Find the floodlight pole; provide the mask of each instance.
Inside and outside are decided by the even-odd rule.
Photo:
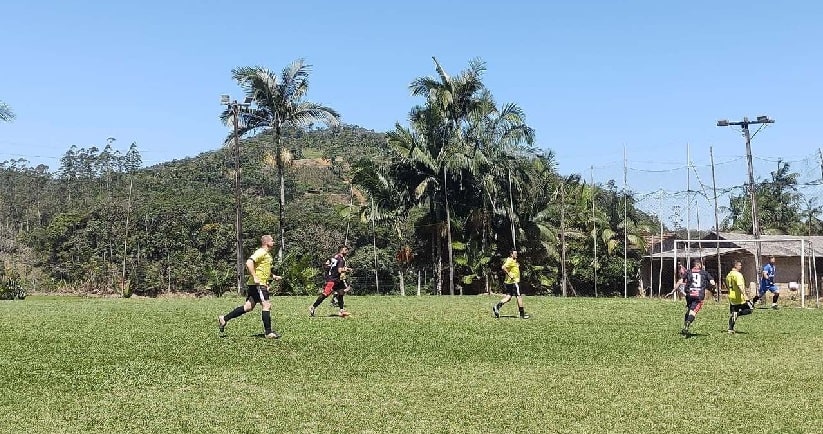
[[[758,116],[755,121],[751,121],[745,116],[742,121],[736,122],[730,122],[726,120],[718,120],[717,126],[725,127],[726,126],[741,126],[746,142],[746,147],[748,170],[749,191],[750,195],[752,220],[752,231],[756,246],[755,267],[757,273],[757,277],[756,281],[759,289],[760,280],[762,276],[761,263],[761,259],[762,253],[760,239],[760,231],[757,207],[757,199],[753,171],[753,167],[751,145],[751,137],[749,129],[749,125],[754,124],[769,124],[774,123],[774,120],[768,118],[768,116]]]
[[[243,257],[242,222],[241,192],[240,185],[240,154],[238,128],[238,124],[241,107],[251,105],[248,102],[240,103],[236,100],[229,100],[228,95],[223,95],[220,102],[232,112],[233,126],[233,149],[234,171],[235,203],[235,217],[236,253],[236,286],[239,293],[243,293],[244,262]]]

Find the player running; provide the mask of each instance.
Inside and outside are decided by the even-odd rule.
[[[325,274],[325,284],[321,293],[309,308],[310,316],[314,316],[316,309],[333,291],[336,292],[337,307],[339,307],[339,311],[338,315],[341,317],[346,317],[350,315],[344,308],[344,295],[347,288],[346,284],[342,278],[344,274],[352,271],[352,269],[346,266],[346,257],[349,251],[349,247],[341,244],[338,249],[338,253],[330,259],[328,268]]]
[[[714,279],[708,272],[704,270],[700,259],[694,259],[692,262],[692,268],[681,281],[685,284],[682,291],[686,301],[686,312],[684,318],[684,325],[680,333],[687,337],[690,335],[689,329],[694,320],[696,315],[701,309],[705,295],[705,290],[716,285]]]
[[[740,271],[742,268],[742,262],[738,260],[734,262],[733,269],[729,272],[726,278],[726,284],[729,291],[728,296],[730,307],[730,312],[728,330],[728,334],[734,334],[736,321],[738,316],[751,314],[753,305],[746,296],[745,289],[745,279]]]
[[[271,269],[273,261],[270,251],[274,244],[273,236],[264,234],[261,238],[261,246],[246,260],[246,265],[249,275],[247,282],[247,297],[245,303],[225,315],[221,315],[217,319],[220,333],[224,332],[227,321],[240,316],[254,309],[257,303],[262,303],[262,321],[264,329],[264,337],[277,340],[281,336],[272,330],[270,313],[271,307],[268,284],[270,280],[281,280],[281,276],[272,274]]]
[[[524,310],[523,298],[519,288],[520,274],[520,268],[517,260],[518,252],[514,249],[510,251],[510,255],[504,262],[501,268],[505,272],[506,276],[503,284],[507,294],[497,304],[493,306],[492,311],[495,318],[499,318],[500,308],[506,303],[510,301],[512,297],[516,297],[520,318],[525,319],[531,318]]]
[[[773,293],[772,304],[772,309],[777,309],[778,305],[777,303],[779,295],[779,290],[774,281],[776,269],[775,268],[775,256],[770,256],[770,262],[763,267],[763,268],[758,295],[753,298],[753,303],[755,303],[763,297],[767,291],[772,292]]]

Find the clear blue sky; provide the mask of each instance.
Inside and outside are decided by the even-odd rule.
[[[60,156],[72,145],[103,147],[107,137],[117,138],[116,147],[123,150],[136,141],[146,165],[197,154],[220,147],[227,131],[218,121],[220,93],[242,96],[229,71],[236,66],[261,65],[278,71],[299,56],[313,65],[308,99],[338,109],[344,122],[383,132],[392,128],[420,100],[410,97],[407,86],[415,77],[436,74],[430,56],[437,56],[448,72],[456,75],[476,56],[487,62],[485,82],[499,102],[516,102],[525,109],[528,123],[536,129],[539,146],[556,152],[561,173],[578,173],[601,182],[614,178],[622,186],[624,148],[628,159],[628,185],[652,212],[663,204],[664,216],[673,204],[658,201],[652,192],[664,189],[667,199],[688,200],[674,192],[686,190],[686,145],[697,168],[689,182],[697,190],[696,177],[710,187],[709,147],[713,146],[720,188],[746,183],[744,139],[733,129],[715,127],[718,118],[739,119],[765,114],[777,121],[753,140],[757,178],[767,178],[781,156],[807,180],[819,179],[820,109],[823,98],[823,60],[819,45],[823,38],[823,2],[811,1],[544,1],[298,1],[157,1],[125,2],[28,0],[0,5],[0,22],[4,35],[0,84],[0,96],[18,115],[13,123],[0,125],[0,161],[19,158],[57,170]],[[713,226],[707,204],[700,214],[702,228]],[[805,194],[823,195],[818,185],[802,189]]]

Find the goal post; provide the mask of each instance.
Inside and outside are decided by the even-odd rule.
[[[714,260],[706,261],[705,258],[717,258],[716,280],[718,287],[722,287],[722,282],[735,260],[743,261],[743,273],[747,281],[755,285],[754,291],[759,290],[761,270],[756,269],[754,258],[758,250],[762,250],[760,263],[765,265],[770,257],[775,256],[777,263],[776,281],[781,289],[787,289],[789,294],[796,290],[800,292],[801,307],[806,307],[806,295],[815,296],[815,307],[820,307],[819,285],[816,264],[818,256],[811,240],[798,237],[771,236],[767,238],[753,239],[721,239],[673,240],[673,257],[674,277],[678,275],[677,271],[679,258],[686,261],[686,268],[690,267],[689,261],[697,257],[704,262],[704,268],[712,268]],[[759,242],[761,249],[756,249]]]

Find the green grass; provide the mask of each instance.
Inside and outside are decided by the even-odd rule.
[[[90,433],[420,432],[426,433],[569,432],[808,433],[821,431],[822,401],[823,311],[787,307],[777,311],[761,309],[739,321],[737,336],[726,335],[727,304],[708,301],[692,328],[697,335],[687,339],[677,335],[682,321],[682,303],[656,300],[525,298],[532,320],[518,320],[513,302],[505,306],[500,320],[491,317],[490,306],[498,297],[347,297],[352,316],[346,320],[329,316],[333,311],[326,302],[314,319],[307,316],[308,297],[276,297],[272,317],[283,338],[274,342],[257,336],[262,333],[259,310],[230,322],[225,338],[218,335],[214,318],[242,302],[237,296],[214,299],[124,299],[36,297],[0,303],[0,433]]]

